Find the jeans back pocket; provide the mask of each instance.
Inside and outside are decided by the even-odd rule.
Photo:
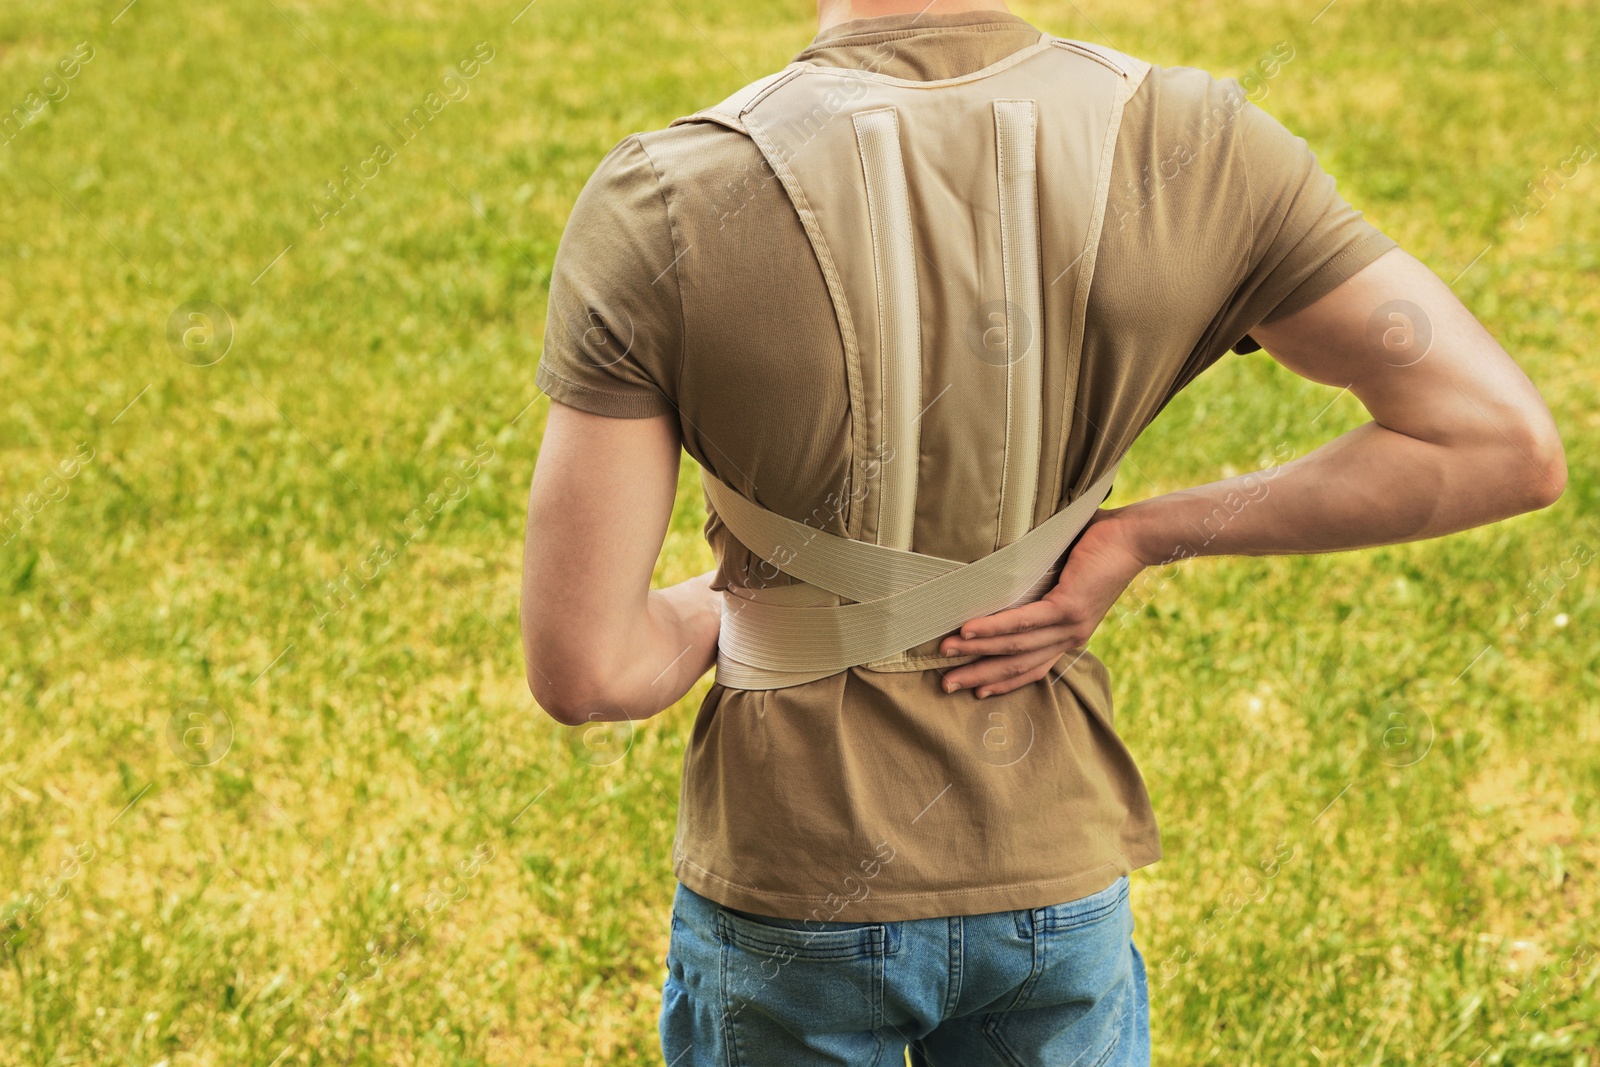
[[[820,960],[837,960],[891,955],[899,948],[899,926],[892,923],[872,923],[850,924],[814,922],[807,920],[781,920],[761,919],[723,907],[718,910],[718,933],[728,942],[757,955],[773,957]]]
[[[894,922],[830,923],[761,918],[721,908],[715,925],[721,948],[721,1022],[741,1064],[791,1063],[807,1057],[831,1062],[876,1063],[884,1048],[883,1020],[886,959],[900,949],[901,926]]]

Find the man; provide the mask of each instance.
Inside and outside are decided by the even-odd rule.
[[[645,718],[675,704],[716,664],[686,754],[674,858],[677,886],[660,1024],[670,1064],[892,1064],[1030,1064],[1148,1063],[1148,990],[1127,901],[1129,872],[1161,857],[1155,822],[1139,771],[1114,730],[1108,673],[1084,646],[1117,597],[1146,568],[1192,555],[1312,553],[1436,537],[1552,504],[1566,483],[1562,444],[1539,392],[1444,284],[1347,205],[1306,146],[1226,81],[1045,34],[992,1],[820,0],[818,37],[787,67],[712,108],[613,147],[578,198],[556,258],[539,384],[553,400],[531,492],[522,617],[531,690],[541,706],[566,725]],[[1373,420],[1282,466],[1098,512],[1124,451],[1176,393],[1219,357],[1256,342],[1295,373],[1354,393]],[[716,570],[659,591],[649,586],[674,503],[681,446],[703,467]]]

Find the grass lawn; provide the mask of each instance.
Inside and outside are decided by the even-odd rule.
[[[636,728],[562,729],[532,704],[523,680],[516,603],[527,487],[549,402],[534,388],[550,262],[568,209],[595,162],[624,134],[661,125],[784,63],[814,32],[805,1],[353,3],[345,0],[65,0],[0,6],[0,955],[0,1065],[659,1064],[656,1023],[667,936],[677,775],[698,696]],[[1150,971],[1157,1064],[1600,1065],[1600,606],[1595,337],[1600,316],[1600,20],[1585,0],[1036,1],[1014,9],[1048,30],[1242,78],[1276,58],[1260,103],[1311,142],[1349,200],[1452,284],[1543,389],[1566,436],[1571,484],[1555,508],[1438,541],[1312,558],[1203,560],[1185,565],[1105,622],[1093,645],[1112,670],[1119,728],[1141,763],[1161,820],[1166,859],[1134,875],[1134,909]],[[1290,447],[1299,455],[1367,418],[1352,397],[1299,380],[1261,353],[1224,359],[1177,399],[1132,451],[1112,504],[1240,472]],[[697,477],[686,459],[676,517],[656,578],[671,583],[710,567]]]

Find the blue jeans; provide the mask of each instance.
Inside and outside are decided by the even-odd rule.
[[[677,883],[659,1030],[668,1067],[903,1067],[908,1046],[915,1067],[1146,1067],[1150,1062],[1147,978],[1143,959],[1133,940],[1126,874],[1105,890],[1078,900],[1034,909],[889,922],[826,922],[765,917],[724,907]]]

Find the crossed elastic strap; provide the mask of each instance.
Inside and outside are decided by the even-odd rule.
[[[740,689],[774,689],[814,680],[893,655],[952,631],[971,619],[1038,600],[1054,585],[1064,554],[1110,492],[1120,459],[1070,504],[1013,542],[971,563],[872,544],[825,532],[757,505],[702,468],[705,491],[722,522],[747,550],[805,585],[752,590],[750,596],[725,591],[717,663],[717,683]],[[855,602],[844,604],[806,604],[804,600],[833,599],[828,593]]]

